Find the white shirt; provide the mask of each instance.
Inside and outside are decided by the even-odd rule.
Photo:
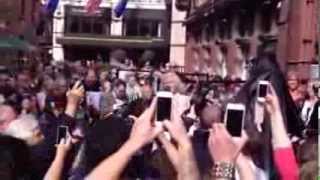
[[[305,102],[302,109],[301,116],[302,119],[306,126],[309,123],[312,113],[314,110],[315,102],[308,100],[306,101]]]

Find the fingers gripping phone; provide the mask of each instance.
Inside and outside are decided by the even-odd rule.
[[[169,120],[171,119],[171,115],[172,99],[173,96],[171,92],[164,91],[160,91],[158,92],[157,93],[157,103],[156,116],[156,120],[158,121]]]
[[[238,104],[229,103],[227,106],[224,119],[224,122],[229,133],[234,137],[241,137],[242,131],[244,125],[245,111],[245,106],[242,104]]]
[[[265,98],[267,94],[269,85],[269,82],[267,81],[259,81],[258,85],[257,94],[258,95],[257,100],[260,102],[265,102]]]
[[[68,133],[69,128],[67,127],[69,126],[64,126],[62,125],[58,127],[57,130],[57,138],[56,143],[59,144],[60,144],[62,138],[64,138],[65,142],[66,141]]]

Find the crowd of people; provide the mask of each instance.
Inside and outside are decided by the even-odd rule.
[[[248,180],[261,179],[308,180],[315,179],[318,173],[318,156],[317,152],[320,97],[320,81],[300,80],[293,72],[286,77],[273,65],[268,76],[258,72],[259,65],[253,65],[249,79],[244,83],[229,77],[225,79],[217,76],[206,82],[201,81],[196,77],[187,79],[183,74],[172,71],[167,67],[157,69],[151,67],[137,68],[130,64],[130,70],[119,69],[97,62],[87,61],[85,62],[66,62],[55,64],[34,63],[22,65],[18,69],[12,70],[5,68],[0,69],[0,179],[7,180],[11,179],[32,180],[42,179],[51,180],[68,179],[72,180],[85,179],[93,180],[104,179],[164,179],[194,180],[207,179],[221,180],[234,179]],[[245,123],[240,137],[232,137],[223,123],[226,105],[231,102],[243,103],[247,108]],[[170,91],[174,94],[172,98],[171,118],[161,122],[154,120],[158,108],[156,93],[161,90]],[[257,83],[260,79],[269,81],[268,92],[264,102],[256,101]],[[57,140],[58,130],[60,126],[67,127],[68,131],[65,137]],[[275,63],[271,58],[259,58],[260,62],[265,61]]]

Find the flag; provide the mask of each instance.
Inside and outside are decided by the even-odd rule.
[[[114,10],[115,16],[115,17],[119,18],[124,12],[126,9],[126,7],[128,0],[119,0],[119,1]]]
[[[86,5],[85,9],[87,12],[87,13],[91,14],[95,12],[99,7],[102,1],[103,0],[88,0]]]
[[[48,0],[46,4],[45,5],[45,11],[49,13],[50,14],[54,14],[54,13],[58,6],[59,2],[59,0]]]

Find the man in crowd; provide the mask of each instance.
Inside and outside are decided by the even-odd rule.
[[[117,80],[115,80],[112,84],[112,90],[110,93],[104,94],[102,95],[100,103],[101,115],[101,117],[105,117],[106,116],[114,110],[118,108],[126,102],[126,97],[127,99],[126,92],[126,83],[119,79]]]
[[[0,105],[0,133],[4,132],[12,121],[13,121],[17,118],[17,114],[13,107],[9,105]]]
[[[96,71],[91,69],[94,65],[89,66],[81,65],[88,73],[79,76],[85,80],[83,85],[80,81],[75,83],[71,89],[69,81],[71,77],[62,72],[49,76],[54,82],[46,94],[45,109],[40,111],[40,126],[45,138],[43,143],[32,147],[33,159],[42,168],[36,167],[38,177],[33,179],[42,179],[45,173],[49,169],[48,177],[57,173],[56,168],[65,165],[60,177],[74,179],[81,179],[89,174],[88,178],[97,179],[110,177],[147,178],[155,178],[164,177],[160,172],[161,167],[151,164],[151,159],[158,158],[161,162],[170,159],[172,166],[166,164],[164,168],[176,171],[177,179],[190,179],[195,180],[200,178],[199,167],[201,175],[214,167],[213,177],[218,178],[217,168],[225,168],[233,172],[235,165],[239,170],[243,180],[251,180],[252,171],[258,172],[250,146],[245,154],[239,153],[246,141],[244,132],[241,144],[234,142],[224,127],[220,122],[222,121],[223,103],[215,103],[215,97],[206,98],[206,94],[201,95],[200,102],[191,107],[184,107],[188,104],[184,101],[172,101],[172,122],[166,121],[158,127],[153,120],[156,110],[156,100],[152,101],[155,94],[152,80],[147,78],[134,84],[141,92],[142,105],[138,103],[133,105],[137,101],[128,101],[128,95],[126,91],[127,83],[115,77],[111,77],[112,89],[103,93],[100,103],[100,109],[101,117],[93,121],[89,121],[90,115],[83,116],[84,121],[78,121],[78,115],[87,111],[85,90],[102,93],[95,85],[107,80],[105,75],[98,80],[99,67]],[[281,108],[273,90],[265,105],[269,115],[272,119],[272,137],[266,140],[275,142],[274,153],[279,155],[278,147],[287,147],[286,152],[289,156],[292,167],[291,171],[295,177],[295,163],[291,155],[291,144],[288,140],[286,126],[283,119],[283,109],[286,102],[281,102]],[[38,144],[39,141],[34,141],[19,135],[18,129],[22,127],[26,131],[36,130],[30,134],[36,137],[42,137],[33,121],[26,124],[16,117],[21,113],[5,106],[0,106],[0,126],[1,132],[5,132],[9,135],[23,140],[28,145]],[[168,87],[176,96],[189,98],[196,93],[187,82],[183,82],[179,76],[172,72],[159,75],[163,87]],[[64,149],[64,142],[59,142],[57,154],[55,148],[57,133],[57,128],[61,125],[66,125],[70,129],[68,133],[77,144],[70,148],[71,144],[66,145],[71,159],[65,156],[66,150],[61,157],[60,149]],[[189,108],[195,117],[189,125],[180,114]],[[297,92],[297,80],[293,78],[287,83],[293,97]],[[29,82],[28,78],[20,78],[19,83],[23,90],[29,89],[23,81]],[[248,134],[255,130],[253,126],[246,121],[245,128]],[[169,141],[162,137],[169,133],[174,141]],[[32,87],[33,94],[43,91],[43,87],[38,89]],[[155,156],[160,150],[168,155],[164,157]],[[86,122],[82,129],[76,124],[80,122]],[[221,166],[220,161],[226,164],[228,168]],[[277,167],[281,173],[285,172],[281,167]],[[249,122],[253,121],[252,116],[248,116]],[[269,173],[265,168],[261,174]],[[155,138],[159,138],[157,143],[153,143]],[[285,90],[278,88],[277,93]],[[164,129],[168,132],[160,135]],[[253,164],[254,170],[247,164]],[[225,173],[223,178],[230,178]],[[248,99],[253,101],[250,93]],[[250,141],[256,137],[249,137]],[[133,114],[138,117],[128,116]],[[254,86],[250,90],[255,91]],[[57,163],[55,156],[59,158]],[[64,164],[61,158],[65,159]],[[146,73],[151,77],[151,73]],[[251,114],[250,109],[247,114]],[[81,133],[77,133],[80,128]],[[278,155],[276,161],[280,159]],[[194,129],[190,130],[191,125]],[[75,160],[72,156],[76,156]]]
[[[304,98],[302,93],[301,92],[299,88],[300,84],[300,82],[298,76],[292,71],[288,73],[287,78],[287,83],[290,94],[293,100],[297,106],[297,107],[301,108]]]

